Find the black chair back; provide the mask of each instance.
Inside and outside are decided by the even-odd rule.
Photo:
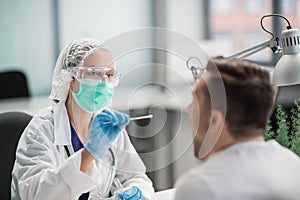
[[[0,95],[0,99],[3,98],[23,97],[27,97],[30,96],[29,92],[28,85],[26,77],[24,73],[19,71],[7,71],[9,72],[4,72],[0,73],[0,84],[1,90]]]
[[[18,142],[21,135],[23,131],[28,124],[32,118],[32,116],[26,113],[20,112],[7,112],[3,113],[0,113],[0,127],[1,139],[0,152],[3,164],[0,164],[0,174],[1,172],[0,178],[1,182],[0,183],[0,199],[11,199],[10,190],[11,181],[12,177],[11,174],[14,163],[15,157],[15,153]]]

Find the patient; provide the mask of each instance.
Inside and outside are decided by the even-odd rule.
[[[265,142],[263,137],[266,130],[266,124],[272,110],[275,92],[268,72],[251,62],[234,59],[214,58],[208,63],[206,72],[199,80],[194,88],[194,97],[192,103],[187,107],[194,136],[194,152],[196,157],[204,161],[202,164],[191,170],[179,179],[176,183],[176,199],[183,199],[187,200],[194,199],[238,200],[283,199],[295,200],[300,198],[300,159],[296,154],[281,146],[275,141]]]

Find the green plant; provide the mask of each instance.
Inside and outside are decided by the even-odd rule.
[[[295,101],[295,106],[292,110],[292,118],[291,116],[292,122],[292,134],[291,145],[290,149],[294,152],[299,156],[300,156],[300,108],[299,101]]]
[[[273,126],[270,120],[268,121],[266,129],[266,133],[264,137],[265,140],[275,139],[278,143],[294,152],[299,156],[300,156],[300,105],[299,100],[294,101],[294,106],[289,114],[287,112],[282,105],[278,105],[276,108],[276,124],[277,126],[275,131]]]
[[[266,130],[266,134],[264,136],[265,141],[270,140],[274,138],[275,134],[272,128],[271,122],[269,119],[267,125]]]

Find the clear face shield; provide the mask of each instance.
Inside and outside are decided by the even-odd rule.
[[[88,67],[79,67],[69,68],[70,71],[73,77],[79,81],[79,82],[91,85],[105,84],[109,87],[112,88],[117,86],[119,82],[121,74],[114,69],[115,68],[107,67],[99,67],[92,66]]]

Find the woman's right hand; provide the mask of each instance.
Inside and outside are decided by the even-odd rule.
[[[84,146],[92,155],[98,158],[103,158],[105,155],[108,149],[110,144],[118,135],[122,130],[124,128],[128,125],[130,121],[128,116],[127,114],[112,110],[105,109],[100,113],[95,116],[91,123],[89,134],[90,138],[86,143]]]

